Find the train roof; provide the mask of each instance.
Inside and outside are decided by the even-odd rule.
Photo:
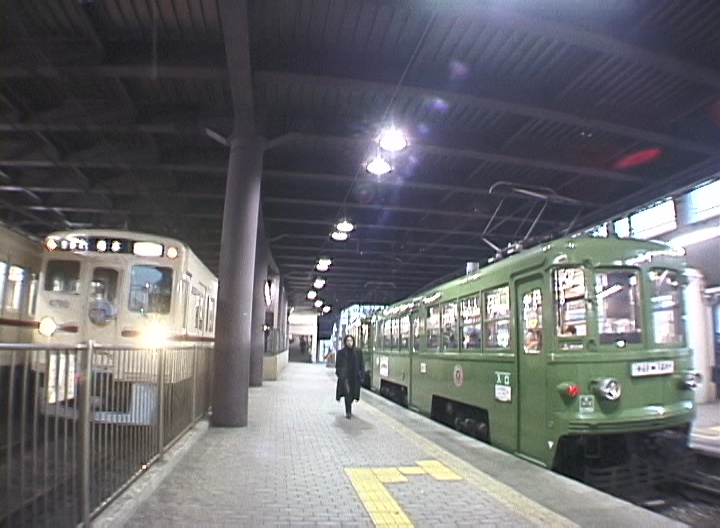
[[[628,266],[651,262],[667,265],[670,258],[676,263],[684,264],[684,252],[664,242],[612,237],[599,237],[583,236],[561,238],[538,243],[526,249],[519,245],[506,249],[492,261],[475,272],[461,276],[439,285],[426,289],[414,296],[394,303],[380,312],[386,315],[402,312],[413,307],[423,301],[427,304],[432,304],[446,291],[489,276],[495,275],[505,280],[512,271],[526,266],[530,268],[549,259],[558,264],[577,264],[589,261],[604,265],[622,264]]]

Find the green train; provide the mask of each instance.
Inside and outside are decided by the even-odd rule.
[[[412,409],[537,464],[587,480],[615,465],[647,464],[649,452],[686,446],[695,407],[693,390],[699,380],[692,368],[692,353],[685,343],[683,299],[686,263],[682,254],[665,244],[628,239],[579,237],[549,241],[504,257],[472,273],[385,308],[371,319],[359,320],[350,329],[365,352],[369,387]]]

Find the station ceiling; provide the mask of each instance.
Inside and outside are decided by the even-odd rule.
[[[244,102],[256,133],[267,139],[263,168],[262,209],[272,256],[288,287],[293,304],[302,304],[314,277],[317,257],[334,259],[321,298],[338,308],[354,303],[387,303],[408,296],[435,282],[462,274],[468,261],[485,262],[500,248],[519,240],[573,232],[709,178],[718,171],[720,151],[720,3],[703,1],[401,0],[6,0],[2,5],[0,64],[0,220],[35,235],[72,227],[117,227],[173,236],[188,242],[217,273],[228,157],[227,138],[232,135],[234,107]],[[394,171],[378,178],[363,167],[378,152],[377,134],[389,123],[406,131],[410,146],[389,158]],[[357,226],[345,243],[329,239],[334,222],[348,216]]]

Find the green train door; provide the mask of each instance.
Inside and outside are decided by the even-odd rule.
[[[546,457],[547,447],[545,443],[546,432],[545,426],[546,384],[546,351],[543,342],[543,319],[542,315],[543,295],[543,281],[541,275],[516,282],[517,323],[515,328],[518,333],[518,378],[516,382],[518,403],[518,450],[520,454],[538,461],[543,461]]]

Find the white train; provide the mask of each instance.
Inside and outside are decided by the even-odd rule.
[[[197,349],[189,349],[187,345],[207,343],[202,361],[206,362],[214,334],[218,280],[185,243],[170,238],[126,231],[92,229],[55,232],[47,235],[41,254],[41,264],[35,313],[37,327],[32,336],[33,343],[70,347],[91,341],[96,345],[91,362],[94,379],[93,404],[93,420],[117,423],[149,424],[155,422],[160,351],[162,349],[164,382],[171,386],[187,385],[198,362]],[[33,353],[32,370],[40,376],[39,391],[42,412],[49,415],[73,417],[77,414],[72,403],[75,393],[73,381],[79,367],[76,353],[52,350]]]
[[[27,343],[31,341],[34,328],[36,327],[35,305],[41,262],[41,243],[0,224],[0,343]],[[10,353],[0,351],[0,367],[9,367],[11,359]]]

